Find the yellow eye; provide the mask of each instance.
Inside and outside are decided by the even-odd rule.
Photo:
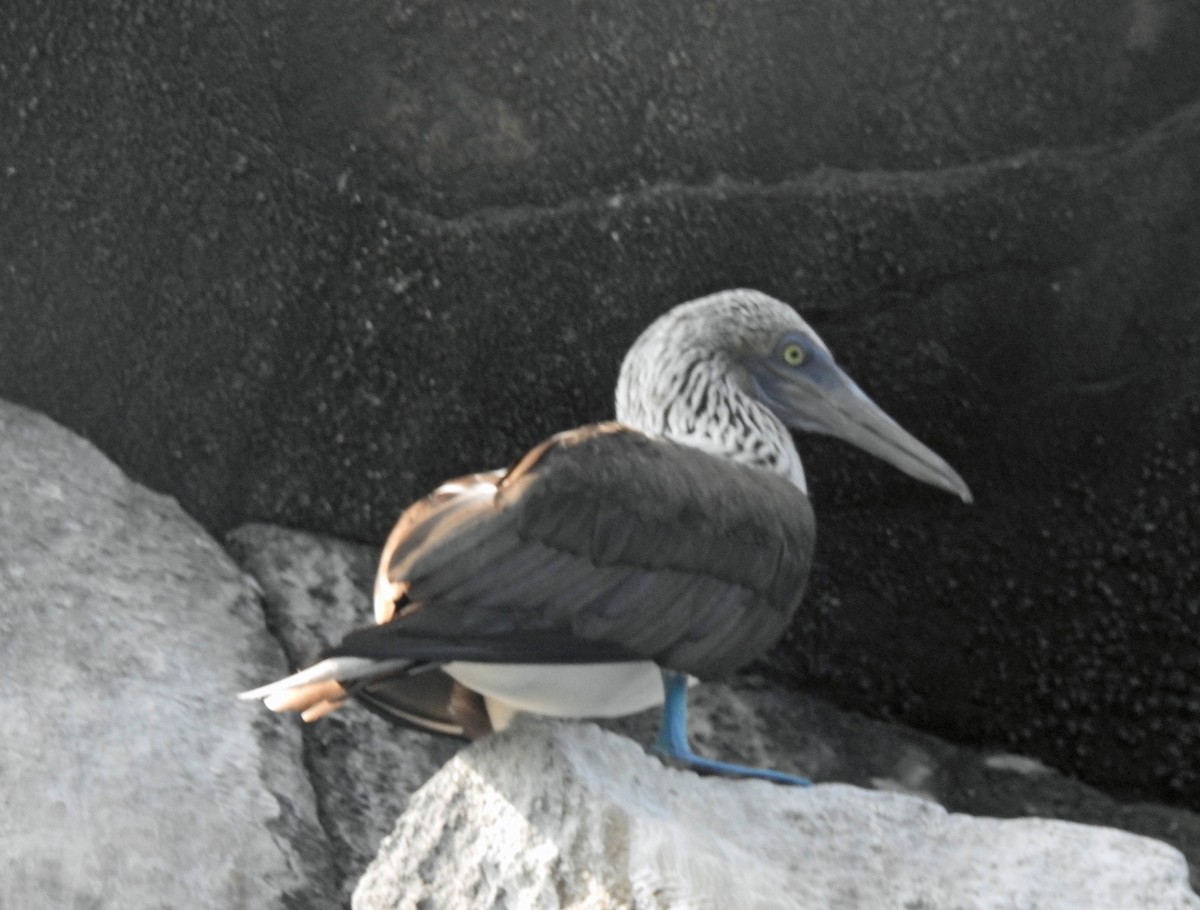
[[[798,366],[805,360],[805,352],[801,345],[793,343],[787,345],[783,350],[782,354],[785,362],[790,366]]]

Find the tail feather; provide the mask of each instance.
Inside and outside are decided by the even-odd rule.
[[[344,701],[348,694],[345,685],[336,679],[332,679],[311,683],[276,692],[267,696],[263,700],[266,707],[275,712],[299,711],[304,712],[325,701]]]
[[[345,693],[337,697],[323,699],[309,706],[301,711],[301,719],[306,723],[313,723],[344,705],[347,699]]]
[[[347,655],[327,658],[310,667],[267,685],[238,694],[242,700],[262,700],[267,708],[276,712],[299,712],[306,723],[318,720],[356,697],[367,708],[392,722],[420,730],[473,739],[490,732],[492,727],[483,697],[458,683],[436,665],[415,659],[382,658],[376,659]]]
[[[326,658],[312,666],[284,678],[258,688],[239,693],[238,698],[244,700],[263,700],[267,707],[274,711],[303,711],[323,701],[345,699],[348,684],[384,675],[398,673],[412,666],[414,662],[406,659],[387,660],[348,656]]]

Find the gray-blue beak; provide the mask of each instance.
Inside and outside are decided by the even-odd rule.
[[[764,401],[786,425],[792,428],[835,436],[888,462],[914,478],[957,495],[963,502],[970,503],[973,497],[965,481],[947,462],[905,430],[872,401],[823,349],[809,347],[802,365],[789,367],[775,361],[750,364],[748,368]]]

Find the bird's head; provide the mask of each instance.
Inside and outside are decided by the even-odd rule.
[[[973,498],[965,482],[947,462],[897,424],[837,365],[827,346],[794,309],[780,301],[754,290],[729,290],[677,306],[658,319],[636,341],[623,362],[617,388],[617,418],[640,429],[752,462],[756,446],[785,445],[794,453],[790,437],[781,442],[768,414],[787,428],[836,436],[886,461],[915,478],[955,494],[968,503]]]

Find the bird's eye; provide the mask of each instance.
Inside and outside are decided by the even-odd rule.
[[[790,366],[799,366],[805,360],[805,353],[803,348],[800,344],[792,343],[783,348],[782,354],[784,361]]]

